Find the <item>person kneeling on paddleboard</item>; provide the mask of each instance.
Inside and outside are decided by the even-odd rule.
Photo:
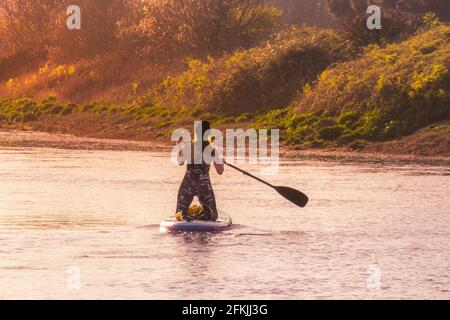
[[[178,152],[179,159],[182,159],[184,155],[183,153],[186,148],[190,148],[192,157],[190,162],[187,165],[187,170],[178,192],[176,214],[177,220],[184,221],[200,220],[215,221],[218,219],[218,214],[214,192],[211,184],[209,172],[210,170],[210,164],[206,163],[203,154],[206,147],[212,146],[211,141],[202,141],[205,134],[211,127],[209,121],[199,121],[195,129],[196,133],[194,143],[186,143],[182,149]],[[224,164],[213,161],[214,166],[218,174],[222,175],[224,171]],[[198,198],[201,206],[190,206],[195,196]],[[195,147],[195,143],[202,140],[201,149]],[[185,161],[179,161],[179,165],[184,165]],[[196,159],[201,159],[201,161],[193,161]]]

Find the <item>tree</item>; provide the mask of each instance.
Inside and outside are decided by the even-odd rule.
[[[326,0],[269,0],[268,3],[277,7],[283,10],[283,21],[288,24],[304,25],[324,27],[333,27],[337,24],[334,18],[327,9]]]
[[[434,12],[442,19],[448,21],[450,18],[450,7],[448,4],[448,0],[375,0],[371,1],[365,0],[327,0],[327,4],[328,8],[333,15],[339,18],[353,16],[353,17],[365,12],[368,6],[372,4],[378,5],[385,11],[396,11],[413,14],[422,15],[430,11]]]
[[[350,40],[353,45],[360,46],[366,46],[370,44],[381,44],[409,37],[411,35],[416,31],[420,24],[420,20],[410,14],[391,11],[383,13],[382,26],[381,30],[369,30],[366,24],[368,15],[362,12],[354,17],[345,18],[341,22],[341,27],[347,39]]]
[[[439,18],[444,21],[450,21],[450,6],[448,0],[398,0],[396,5],[403,10],[417,14],[422,15],[428,12],[432,12],[436,13]]]
[[[278,29],[281,11],[275,7],[264,5],[262,0],[166,0],[157,2],[147,1],[144,8],[144,15],[137,26],[133,27],[129,30],[137,40],[141,53],[146,55],[169,58],[188,55],[197,56],[213,55],[234,50],[239,47],[247,48],[264,39]]]
[[[327,5],[329,9],[330,12],[337,17],[340,18],[355,14],[354,10],[352,6],[352,1],[350,0],[327,0]]]
[[[54,40],[54,33],[56,12],[62,8],[61,1],[55,0],[38,0],[34,1],[22,0],[4,0],[0,2],[0,14],[2,17],[3,24],[0,30],[0,35],[2,40],[0,43],[0,57],[9,57],[27,50],[28,55],[40,56],[46,53],[48,48],[48,44]]]
[[[130,18],[134,16],[136,10],[141,8],[133,0],[111,0],[106,2],[103,0],[78,0],[77,3],[81,10],[81,30],[68,30],[64,21],[67,18],[65,8],[63,10],[62,21],[59,21],[58,26],[55,31],[55,40],[51,47],[52,58],[58,60],[64,60],[71,59],[75,60],[93,56],[107,52],[118,51],[122,44],[120,40],[120,33],[125,24],[129,24],[138,23]]]
[[[73,1],[49,0],[1,0],[0,5],[0,13],[3,23],[0,27],[1,40],[0,45],[0,57],[10,57],[25,52],[29,55],[43,58],[50,57],[57,59],[77,59],[95,55],[107,51],[114,50],[119,44],[117,36],[119,32],[120,22],[125,19],[132,11],[134,0],[113,0],[106,2],[102,0],[78,0],[77,5],[81,8],[82,24],[81,30],[68,30],[65,23],[67,18],[66,9]]]
[[[450,9],[448,5],[448,0],[348,0],[327,0],[327,5],[330,11],[339,21],[342,28],[350,41],[359,46],[364,46],[371,43],[389,42],[413,34],[421,24],[422,18],[424,14],[430,11],[435,11],[441,19],[447,17]],[[379,5],[382,9],[382,30],[367,30],[366,23],[368,17],[366,10],[370,4],[374,4]]]

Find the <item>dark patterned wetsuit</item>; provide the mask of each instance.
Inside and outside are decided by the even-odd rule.
[[[214,221],[217,220],[218,216],[214,192],[211,183],[209,173],[210,165],[204,164],[188,164],[186,173],[183,180],[178,193],[177,210],[176,212],[182,212],[184,216],[188,216],[188,210],[193,200],[196,195],[200,203],[205,210],[206,220],[210,220]]]

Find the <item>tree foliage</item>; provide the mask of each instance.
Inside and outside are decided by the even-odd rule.
[[[436,13],[442,20],[446,21],[450,19],[450,7],[448,4],[448,0],[327,0],[327,6],[332,14],[340,18],[352,16],[356,16],[362,13],[365,13],[369,5],[377,4],[385,11],[396,11],[421,15],[431,11]]]
[[[76,3],[82,10],[82,30],[68,30],[66,26],[66,8],[73,3],[67,0],[62,1],[58,0],[2,0],[0,4],[0,12],[3,22],[0,26],[0,35],[2,39],[0,43],[0,57],[6,57],[15,55],[25,51],[40,56],[55,56],[59,58],[69,58],[73,59],[96,55],[107,50],[113,50],[117,45],[117,35],[119,31],[120,23],[133,9],[133,0],[114,0],[107,3],[103,0],[80,0]]]
[[[264,39],[279,28],[280,10],[270,6],[265,6],[261,0],[164,0],[156,2],[147,3],[144,7],[143,15],[136,25],[128,31],[137,40],[140,53],[146,55],[155,55],[169,57],[184,55],[200,56],[213,55],[233,50],[240,47],[247,48]]]
[[[342,0],[327,0],[327,5],[331,13],[339,20],[340,24],[348,39],[354,44],[360,46],[376,43],[381,44],[404,39],[413,34],[421,25],[423,20],[423,16],[428,12],[435,12],[437,17],[444,21],[449,18],[450,8],[447,0]],[[369,30],[366,26],[366,22],[368,17],[367,8],[374,4],[379,5],[382,10],[382,30]]]
[[[158,58],[219,54],[225,51],[231,51],[239,47],[247,48],[264,39],[278,29],[281,11],[273,6],[265,5],[263,0],[140,0],[78,0],[77,5],[81,8],[82,18],[82,30],[68,30],[66,26],[66,9],[74,1],[64,0],[1,0],[0,5],[0,35],[2,40],[0,44],[0,58],[10,57],[23,52],[60,61],[70,59],[82,59],[109,52],[117,52],[129,56],[135,53]]]
[[[270,0],[267,2],[283,10],[283,22],[290,25],[303,25],[323,27],[336,27],[336,22],[334,18],[328,10],[326,0]]]

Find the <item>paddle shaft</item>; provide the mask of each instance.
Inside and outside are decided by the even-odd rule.
[[[274,189],[282,196],[293,203],[302,208],[306,206],[309,200],[307,196],[303,193],[295,189],[287,187],[279,186],[275,186],[251,174],[250,173],[224,161],[224,165],[225,164],[234,169],[244,174]]]
[[[244,174],[245,175],[250,177],[260,182],[265,184],[270,187],[275,189],[277,188],[273,185],[253,175],[248,172],[241,169],[233,165],[226,162],[224,162],[225,164],[234,169]]]

